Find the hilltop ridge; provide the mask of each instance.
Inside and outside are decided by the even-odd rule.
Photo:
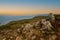
[[[60,40],[60,26],[59,26],[60,24],[59,23],[60,23],[60,21],[58,21],[60,19],[60,16],[55,16],[56,17],[56,20],[52,22],[50,20],[46,20],[46,19],[49,19],[49,17],[48,16],[36,16],[30,19],[24,19],[24,20],[12,21],[5,25],[0,26],[0,40]],[[48,24],[47,24],[48,23]],[[55,25],[56,24],[56,25]],[[54,25],[55,25],[55,26]]]

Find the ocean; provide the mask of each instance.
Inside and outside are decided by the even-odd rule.
[[[4,25],[10,22],[10,21],[14,21],[19,20],[28,19],[32,18],[36,16],[47,16],[49,14],[37,14],[39,15],[34,15],[22,16],[12,16],[0,15],[0,25]]]
[[[11,21],[21,20],[25,19],[29,19],[35,17],[33,16],[0,16],[0,25],[3,25],[9,23]]]

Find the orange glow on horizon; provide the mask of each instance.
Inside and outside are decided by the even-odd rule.
[[[0,10],[0,15],[32,15],[39,14],[50,13],[51,12],[55,14],[58,13],[60,13],[60,10],[55,10],[43,9],[23,9],[19,10],[21,9],[17,9],[13,10],[15,9],[11,10],[5,9],[7,10]]]

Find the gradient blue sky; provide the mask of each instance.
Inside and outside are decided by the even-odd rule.
[[[44,13],[42,14],[47,13],[51,13],[49,12],[56,13],[54,14],[60,13],[60,0],[0,0],[0,15],[31,15],[36,14],[40,14]]]

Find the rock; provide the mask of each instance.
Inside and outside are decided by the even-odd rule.
[[[33,26],[39,26],[40,22],[41,21],[37,21],[33,23]]]
[[[23,30],[27,30],[33,27],[33,25],[31,24],[26,24]]]
[[[17,36],[16,39],[17,40],[22,40],[21,37]]]
[[[32,36],[32,40],[36,39],[36,36]]]
[[[3,40],[6,40],[6,38],[3,38]]]
[[[57,36],[55,35],[49,35],[49,40],[56,40]]]
[[[40,40],[46,40],[44,38],[40,38]]]
[[[55,17],[53,13],[50,13],[49,16],[49,20],[53,22],[54,20],[55,22]]]
[[[40,30],[44,33],[49,33],[47,34],[51,33],[54,33],[52,28],[54,27],[52,25],[49,20],[48,22],[46,19],[42,19],[41,21],[42,25],[42,28]]]

